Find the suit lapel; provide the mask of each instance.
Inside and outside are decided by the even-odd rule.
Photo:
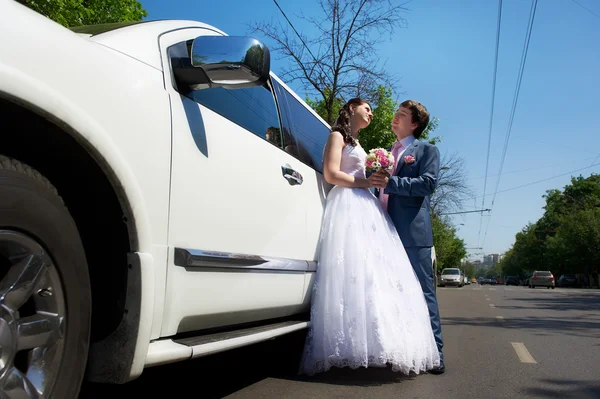
[[[409,155],[413,155],[420,144],[419,140],[415,139],[412,144],[408,146],[402,155],[396,166],[396,169],[394,175],[399,175],[400,172],[405,163],[404,161],[405,157]]]

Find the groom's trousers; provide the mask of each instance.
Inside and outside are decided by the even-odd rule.
[[[437,301],[435,284],[433,275],[431,253],[431,247],[405,247],[407,253],[413,268],[419,280],[425,297],[429,312],[432,329],[441,359],[443,362],[443,343],[439,310]]]

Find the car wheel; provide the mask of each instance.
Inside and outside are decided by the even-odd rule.
[[[0,155],[0,397],[19,398],[77,398],[84,374],[88,350],[91,314],[91,292],[85,252],[75,223],[51,183],[34,169],[13,159]]]

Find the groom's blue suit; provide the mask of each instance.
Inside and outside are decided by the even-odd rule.
[[[440,355],[443,362],[443,343],[439,313],[432,267],[431,250],[433,240],[430,213],[430,197],[436,186],[440,165],[440,154],[437,146],[416,140],[408,146],[397,163],[396,168],[384,190],[384,194],[389,194],[388,201],[388,212],[397,230],[421,285],[428,306],[432,328]],[[410,163],[404,161],[409,156],[414,157],[414,162]]]

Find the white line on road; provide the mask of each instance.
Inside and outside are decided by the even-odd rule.
[[[495,308],[495,305],[494,304],[490,304],[489,305],[491,308]]]
[[[533,364],[537,363],[525,346],[523,343],[510,342],[513,347],[515,351],[521,362],[522,363],[526,363]]]
[[[491,288],[488,290],[493,291],[497,290],[495,289],[497,288]]]
[[[487,302],[488,301],[492,300],[490,298],[486,298]]]

